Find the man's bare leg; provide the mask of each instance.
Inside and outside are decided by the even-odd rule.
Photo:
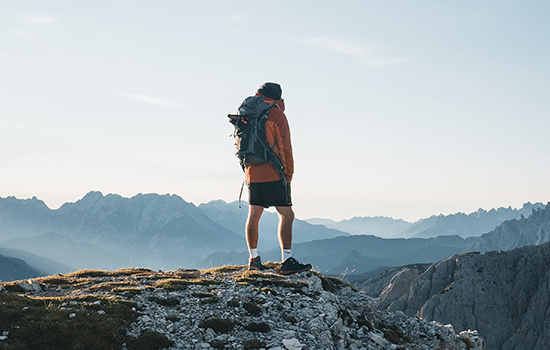
[[[283,250],[292,248],[292,231],[293,221],[295,216],[292,207],[288,206],[277,206],[276,209],[279,215],[279,221],[278,234],[280,245]]]
[[[249,210],[248,217],[245,230],[248,248],[251,249],[257,249],[259,234],[259,222],[264,209],[262,206],[250,205]]]

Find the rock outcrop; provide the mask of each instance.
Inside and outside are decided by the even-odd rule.
[[[486,342],[486,350],[546,350],[550,348],[550,242],[537,246],[528,246],[505,252],[501,251],[494,251],[483,254],[475,253],[456,255],[434,264],[416,277],[406,267],[399,273],[395,273],[391,281],[380,295],[380,305],[389,311],[402,311],[411,316],[417,316],[427,320],[453,324],[455,330],[477,329]]]
[[[86,331],[86,320],[94,321],[93,326],[107,324],[116,329],[122,322],[115,323],[117,299],[121,304],[119,314],[126,316],[124,345],[119,334],[108,343],[108,335],[98,339],[104,348],[140,349],[144,348],[195,349],[253,349],[296,350],[300,349],[425,350],[432,349],[453,350],[482,349],[483,342],[474,330],[455,334],[454,327],[407,316],[401,312],[381,312],[375,300],[334,278],[328,278],[313,271],[283,278],[272,270],[253,272],[239,266],[227,267],[204,271],[188,270],[157,272],[145,269],[128,269],[110,272],[87,270],[64,276],[52,276],[34,280],[0,284],[0,299],[10,299],[11,303],[0,303],[9,320],[0,320],[1,344],[24,349],[31,340],[25,337],[24,331],[35,335],[34,344],[47,344],[51,332],[33,331],[32,312],[42,316],[44,309],[57,314],[47,326],[54,332],[57,323],[64,323],[60,328],[65,332],[70,329]],[[85,338],[63,333],[68,346],[73,349],[82,338],[89,342],[100,336],[93,332]],[[146,341],[154,342],[155,348],[144,345]],[[42,297],[42,302],[31,302]]]

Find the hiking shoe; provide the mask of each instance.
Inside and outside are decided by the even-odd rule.
[[[252,257],[249,261],[248,269],[251,270],[264,270],[268,268],[264,266],[261,261],[261,257],[260,256],[256,256],[258,257],[252,259]]]
[[[294,258],[290,257],[282,263],[280,270],[280,274],[287,275],[295,273],[298,273],[310,270],[313,266],[310,264],[303,264],[299,262]]]

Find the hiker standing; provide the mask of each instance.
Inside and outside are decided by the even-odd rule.
[[[268,112],[265,112],[265,139],[268,143],[267,152],[271,152],[273,156],[268,156],[269,160],[258,164],[241,159],[248,189],[249,211],[246,226],[246,238],[250,256],[248,269],[259,270],[267,269],[262,262],[257,250],[259,231],[259,222],[264,209],[274,205],[279,216],[278,236],[281,248],[282,260],[280,273],[285,275],[310,270],[312,264],[302,264],[292,257],[292,229],[294,217],[290,193],[290,185],[294,170],[293,154],[292,150],[290,132],[288,121],[284,113],[285,107],[282,97],[282,89],[278,83],[267,82],[257,90],[256,95],[264,99],[255,98],[263,105],[267,106]]]

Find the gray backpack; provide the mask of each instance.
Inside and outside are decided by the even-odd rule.
[[[256,95],[247,97],[238,108],[238,114],[228,114],[229,121],[235,128],[233,135],[235,140],[236,154],[243,169],[248,165],[258,165],[266,162],[270,162],[278,173],[284,178],[284,167],[280,159],[266,140],[266,122],[267,116],[271,108],[277,108],[276,104],[270,104],[266,103],[263,97]]]

